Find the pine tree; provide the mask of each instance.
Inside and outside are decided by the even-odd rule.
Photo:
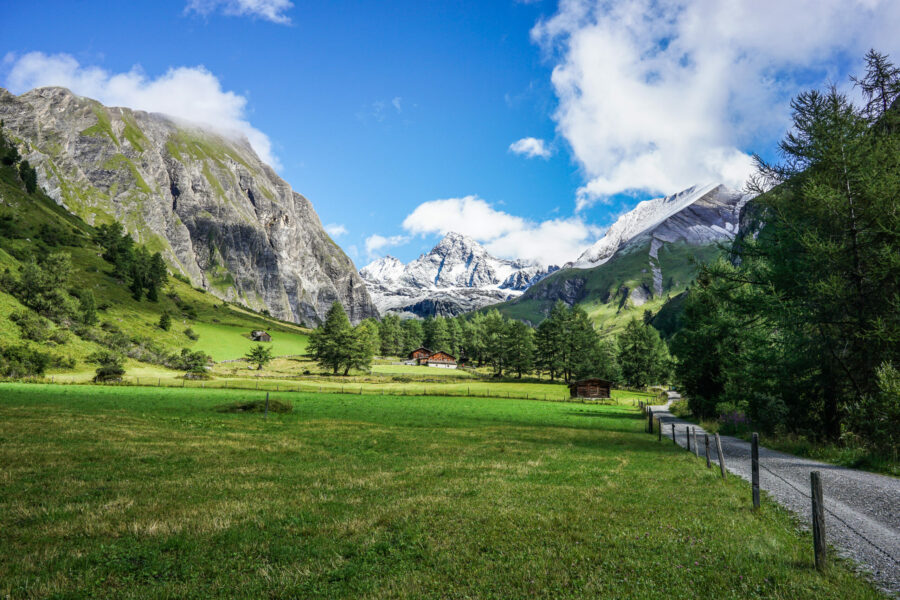
[[[506,326],[505,344],[506,348],[504,352],[508,369],[515,372],[520,379],[523,374],[533,371],[534,366],[534,330],[523,322],[513,321]]]
[[[332,370],[335,375],[349,363],[353,349],[353,329],[342,305],[338,302],[334,302],[328,312],[324,323],[310,334],[307,350],[309,355],[321,365]]]
[[[165,331],[169,330],[171,326],[171,318],[168,312],[163,312],[159,319],[158,324],[159,328]]]
[[[79,319],[82,324],[90,326],[96,324],[98,317],[96,311],[96,306],[94,294],[91,290],[84,291],[80,297],[79,314]]]
[[[373,358],[380,345],[377,323],[373,320],[367,319],[352,330],[351,342],[347,359],[344,365],[344,375],[348,374],[350,369],[368,370],[371,366]]]
[[[257,365],[257,370],[260,370],[273,359],[272,348],[257,343],[244,357],[252,364]]]

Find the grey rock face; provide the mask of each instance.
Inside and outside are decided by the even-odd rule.
[[[451,316],[514,298],[558,267],[547,268],[522,261],[512,261],[495,258],[483,247],[471,238],[452,232],[446,235],[430,252],[405,265],[389,255],[359,270],[380,312],[391,312],[422,317],[433,316]]]
[[[38,169],[39,182],[57,202],[92,224],[119,220],[136,240],[163,254],[171,269],[223,299],[241,303],[258,310],[267,309],[277,318],[310,324],[319,323],[334,300],[341,302],[354,322],[378,313],[352,262],[325,232],[309,200],[297,193],[257,156],[246,140],[233,138],[161,115],[121,108],[110,108],[61,88],[39,88],[17,97],[0,87],[0,115],[9,133],[19,141],[22,153]]]

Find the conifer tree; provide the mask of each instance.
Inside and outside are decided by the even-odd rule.
[[[331,370],[335,375],[348,364],[353,348],[353,329],[342,305],[338,302],[334,302],[328,312],[324,323],[310,334],[308,346],[308,354],[322,366]]]

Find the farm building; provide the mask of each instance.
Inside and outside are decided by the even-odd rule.
[[[571,398],[610,398],[611,382],[597,378],[589,378],[569,384],[570,394]]]
[[[256,330],[251,332],[251,340],[259,342],[271,342],[272,338],[270,334],[265,331],[261,330]]]
[[[457,369],[457,362],[455,358],[447,353],[440,351],[432,354],[425,359],[420,360],[419,364],[424,364],[431,367],[436,367],[453,369]]]
[[[414,361],[418,361],[426,358],[432,355],[432,351],[424,347],[420,347],[415,350],[409,354],[408,359]]]

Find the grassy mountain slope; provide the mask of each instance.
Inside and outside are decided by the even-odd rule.
[[[68,289],[75,291],[92,290],[98,306],[99,326],[108,331],[119,330],[135,344],[156,344],[171,352],[178,352],[182,348],[205,351],[218,360],[241,357],[252,345],[249,334],[252,329],[267,329],[273,336],[274,354],[290,354],[302,352],[305,347],[307,330],[228,304],[171,276],[157,302],[134,300],[126,286],[111,276],[112,266],[101,257],[101,249],[91,241],[92,227],[57,204],[39,189],[31,194],[26,193],[13,166],[0,165],[0,272],[9,269],[12,274],[33,257],[39,257],[58,250],[71,254],[73,267]],[[7,346],[21,343],[75,361],[77,371],[87,369],[86,356],[102,348],[100,344],[69,334],[65,343],[22,341],[19,326],[10,318],[13,313],[30,311],[5,290],[0,289],[0,344]],[[172,328],[165,332],[157,326],[163,311],[172,315]],[[200,336],[193,341],[184,331],[189,328]]]
[[[611,333],[620,330],[631,317],[641,317],[646,309],[656,313],[668,299],[684,291],[693,279],[699,264],[714,259],[721,251],[717,245],[694,246],[680,241],[660,247],[656,260],[649,255],[650,241],[625,248],[604,264],[590,269],[567,269],[554,274],[533,286],[519,299],[494,306],[507,316],[537,324],[545,318],[556,301],[561,299],[568,304],[578,304],[588,312],[598,329]],[[654,292],[653,267],[658,267],[662,274],[662,295]]]

